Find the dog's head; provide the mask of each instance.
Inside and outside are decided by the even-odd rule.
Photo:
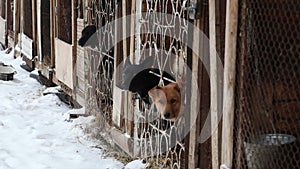
[[[153,57],[149,57],[145,59],[141,64],[137,65],[131,63],[129,58],[126,59],[124,64],[122,68],[122,72],[121,87],[123,89],[128,90],[131,83],[134,77],[139,73],[146,69],[150,68],[153,63]]]
[[[175,122],[178,119],[180,111],[181,103],[181,96],[179,87],[177,83],[171,83],[163,87],[157,86],[151,89],[148,93],[151,99],[160,113],[161,113],[162,118]]]
[[[96,35],[95,34],[97,30],[96,26],[94,25],[90,25],[86,26],[82,31],[82,34],[78,42],[78,45],[82,47],[87,46],[92,46],[90,47],[95,48],[98,42],[97,40],[98,40]]]

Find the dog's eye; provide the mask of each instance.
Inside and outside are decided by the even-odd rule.
[[[171,104],[175,104],[176,102],[175,98],[174,100],[173,98],[171,101]]]
[[[163,100],[159,100],[160,105],[161,104],[164,104],[164,101]]]

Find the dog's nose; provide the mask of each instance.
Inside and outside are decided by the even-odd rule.
[[[165,120],[166,119],[170,118],[170,113],[168,112],[167,111],[164,115]]]

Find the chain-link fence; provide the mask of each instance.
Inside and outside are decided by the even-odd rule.
[[[240,169],[245,168],[253,169],[282,168],[295,169],[300,167],[300,146],[299,142],[300,130],[300,49],[300,35],[299,31],[300,25],[300,1],[294,0],[285,1],[285,0],[264,1],[252,0],[241,0],[239,7],[239,34],[238,43],[236,100],[234,152],[234,168]]]

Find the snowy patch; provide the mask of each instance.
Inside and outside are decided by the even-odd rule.
[[[115,169],[124,168],[125,165],[113,158],[106,157],[103,151],[95,147],[102,143],[88,139],[83,131],[84,126],[91,121],[94,117],[81,117],[70,122],[65,119],[72,112],[80,112],[84,111],[83,109],[73,110],[60,101],[56,95],[43,95],[45,87],[41,85],[34,79],[29,77],[29,73],[19,66],[24,63],[21,58],[14,59],[13,52],[6,54],[2,50],[0,53],[0,62],[13,66],[18,73],[12,81],[4,81],[0,80],[0,120],[0,169],[59,169],[63,168],[82,169]],[[50,88],[45,91],[58,91],[60,88]]]
[[[220,169],[230,169],[229,166],[228,168],[226,164],[222,164],[220,167]]]
[[[3,51],[4,49],[4,47],[1,43],[0,45],[0,51]]]
[[[147,165],[146,163],[142,163],[144,162],[140,160],[135,160],[129,163],[125,166],[125,169],[144,169],[148,166]]]
[[[124,134],[126,138],[131,138],[131,136],[127,133]]]
[[[60,86],[55,86],[57,87],[50,87],[44,90],[43,93],[60,93],[62,91]]]
[[[17,44],[14,49],[15,49],[15,51],[21,52],[21,47],[20,49],[19,44]]]
[[[73,109],[68,111],[68,114],[77,114],[82,115],[80,114],[85,114],[85,108],[84,107],[80,109]]]

